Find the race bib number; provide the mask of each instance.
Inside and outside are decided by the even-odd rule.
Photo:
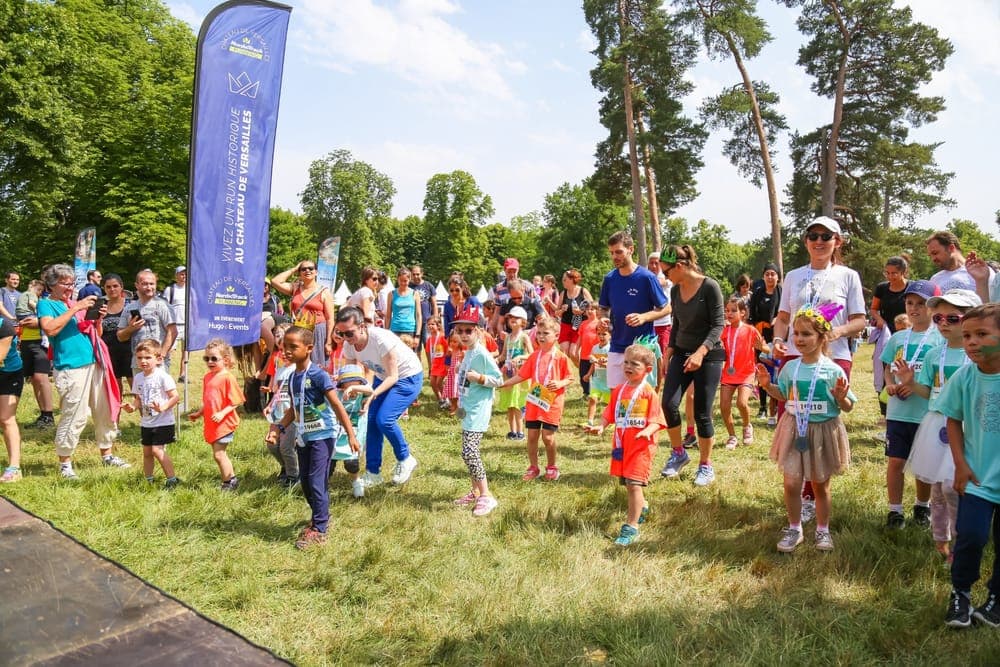
[[[445,355],[444,347],[441,345],[437,345],[432,348],[431,358],[434,359],[443,358]]]
[[[625,414],[627,410],[627,405],[622,405],[616,418],[616,427],[621,429],[630,428],[645,428],[647,424],[646,415],[648,411],[648,398],[640,398],[635,401],[634,406],[629,414]]]
[[[798,414],[800,404],[804,409],[808,409],[809,414],[827,414],[828,406],[828,401],[814,401],[810,403],[806,403],[805,401],[786,401],[786,410],[794,414]]]
[[[322,417],[319,411],[313,406],[306,406],[303,411],[303,419],[300,424],[300,428],[303,433],[312,433],[324,430],[324,425]]]
[[[526,397],[526,401],[537,407],[541,410],[546,412],[550,410],[552,403],[555,399],[555,392],[546,388],[539,384],[533,384]]]

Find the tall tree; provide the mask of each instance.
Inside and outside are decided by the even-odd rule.
[[[445,277],[453,270],[462,271],[470,285],[487,281],[492,271],[487,254],[486,240],[479,227],[495,213],[491,198],[480,190],[471,174],[460,170],[445,174],[436,174],[428,180],[424,202],[424,233],[429,240],[424,259],[424,267],[428,274]]]
[[[818,171],[804,175],[818,181],[820,212],[825,215],[847,217],[849,224],[857,220],[883,220],[886,216],[881,205],[874,212],[853,210],[837,190],[850,188],[856,201],[878,202],[885,196],[896,197],[897,206],[913,205],[901,200],[910,186],[924,193],[940,192],[950,175],[939,173],[926,175],[936,169],[932,159],[907,160],[907,167],[889,176],[884,173],[894,161],[884,159],[886,141],[894,147],[890,153],[899,159],[905,151],[909,129],[933,121],[944,107],[944,98],[921,95],[921,88],[942,68],[953,49],[949,41],[940,37],[935,29],[914,21],[909,7],[895,7],[892,0],[805,0],[797,25],[809,41],[799,50],[799,62],[813,78],[812,91],[833,100],[832,122],[811,133],[797,137],[792,150],[801,152],[797,163],[815,163]],[[809,212],[798,211],[800,217],[808,217]],[[924,147],[933,154],[933,143]],[[906,184],[899,180],[909,174]]]
[[[270,276],[297,265],[303,259],[315,259],[317,244],[303,216],[286,209],[272,207],[269,212],[269,239],[267,261],[267,271]],[[342,277],[342,272],[338,271],[338,278]]]
[[[595,171],[591,184],[602,200],[617,203],[625,201],[632,184],[632,169],[638,170],[642,159],[647,210],[654,199],[658,217],[668,215],[696,196],[695,173],[703,165],[699,157],[707,134],[702,126],[684,115],[682,100],[694,87],[683,77],[696,60],[697,42],[683,33],[658,0],[584,0],[585,17],[597,41],[594,52],[599,64],[591,71],[592,84],[603,94],[599,107],[600,119],[610,135],[597,145]],[[632,123],[627,120],[625,95],[627,76],[630,80]],[[628,157],[627,138],[630,131],[636,132],[636,156]],[[635,218],[637,240],[643,238],[642,217]],[[650,188],[655,188],[655,197],[648,197]],[[640,248],[640,258],[645,259],[645,248]]]
[[[339,275],[350,283],[358,280],[362,269],[367,265],[379,265],[382,261],[382,254],[374,239],[373,225],[382,219],[390,216],[396,190],[391,179],[366,162],[355,160],[349,151],[341,149],[330,152],[325,158],[313,161],[310,166],[308,184],[300,195],[303,208],[315,243],[329,236],[341,236],[341,253]]]
[[[746,60],[755,57],[772,38],[765,22],[756,12],[756,0],[675,0],[674,4],[679,10],[678,16],[694,33],[700,33],[709,56],[715,58],[731,58],[739,71],[741,82],[704,103],[700,112],[711,129],[730,128],[733,136],[724,144],[723,152],[744,176],[760,188],[762,179],[766,184],[775,261],[782,271],[781,228],[778,194],[774,176],[773,149],[777,132],[788,128],[784,117],[776,111],[779,97],[763,83],[752,81]]]

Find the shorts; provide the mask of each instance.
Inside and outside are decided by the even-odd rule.
[[[163,446],[175,442],[175,424],[154,427],[141,427],[141,444],[144,446]]]
[[[648,486],[648,481],[644,481],[623,477],[619,477],[619,484],[623,486],[639,486],[644,487]]]
[[[538,420],[532,420],[528,421],[525,421],[525,428],[528,430],[536,430],[541,429],[553,432],[558,430],[559,426]]]
[[[0,371],[0,395],[11,395],[19,397],[23,389],[25,376],[20,370],[12,372],[8,372]]]
[[[893,458],[908,459],[920,424],[895,420],[886,420],[886,437],[885,456]]]
[[[579,329],[573,329],[572,325],[564,322],[560,322],[560,326],[558,338],[558,343],[568,342],[575,343],[579,341]]]
[[[345,471],[350,474],[357,474],[360,470],[360,460],[356,458],[354,459],[348,459],[342,460]],[[336,468],[338,460],[336,459],[332,459],[330,468],[331,476]]]
[[[232,443],[235,437],[235,431],[220,438],[212,444],[226,445]]]
[[[51,361],[49,360],[47,351],[41,344],[41,340],[22,340],[20,344],[20,349],[23,366],[22,372],[24,377],[29,377],[35,374],[49,374],[52,369]]]

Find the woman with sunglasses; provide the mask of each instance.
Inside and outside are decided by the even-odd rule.
[[[290,311],[293,323],[313,329],[315,344],[312,353],[312,361],[324,368],[332,349],[328,323],[333,322],[334,304],[331,292],[317,282],[317,268],[315,260],[303,260],[297,266],[275,275],[270,282],[272,289],[291,298]],[[296,282],[290,282],[291,274],[297,274]]]
[[[379,289],[379,270],[373,267],[368,266],[363,268],[362,273],[361,287],[349,297],[345,305],[357,308],[362,312],[364,323],[375,324],[377,293]]]
[[[458,314],[473,306],[481,313],[482,305],[476,297],[472,296],[471,291],[464,279],[454,276],[448,280],[448,298],[445,302],[443,310],[443,320],[445,336],[450,337],[454,319]]]
[[[828,303],[838,303],[846,306],[829,321],[833,328],[829,336],[829,357],[843,369],[849,380],[852,363],[850,340],[864,330],[866,323],[866,309],[861,280],[858,273],[844,265],[841,254],[843,242],[841,228],[837,221],[824,215],[813,220],[806,229],[803,239],[810,260],[807,265],[793,269],[786,274],[777,316],[775,320],[772,353],[775,358],[782,358],[783,365],[800,356],[789,336],[791,315],[805,305],[817,306]],[[815,513],[814,497],[810,483],[806,482],[803,494],[803,522],[811,520]],[[779,419],[783,411],[783,404],[779,404]]]
[[[417,464],[399,425],[399,419],[420,393],[423,377],[422,365],[416,354],[393,333],[366,323],[360,310],[346,305],[337,315],[334,330],[344,341],[343,362],[360,364],[375,372],[373,392],[366,400],[361,412],[368,415],[365,449],[367,470],[361,479],[367,489],[382,483],[381,471],[383,439],[388,439],[397,460],[392,477],[392,484],[403,484],[408,480]]]

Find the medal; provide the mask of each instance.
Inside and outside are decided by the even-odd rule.
[[[731,366],[729,367],[728,367],[726,371],[728,375],[733,375],[735,372],[735,368]]]
[[[795,440],[795,446],[796,450],[802,453],[806,452],[809,447],[809,442],[807,436],[797,436]]]
[[[803,404],[800,388],[798,384],[798,376],[802,363],[801,357],[792,376],[792,380],[796,401],[794,414],[796,425],[795,449],[801,453],[805,452],[809,449],[808,433],[809,419],[820,369],[822,364],[822,358],[816,361],[809,383],[808,390],[805,402]]]

